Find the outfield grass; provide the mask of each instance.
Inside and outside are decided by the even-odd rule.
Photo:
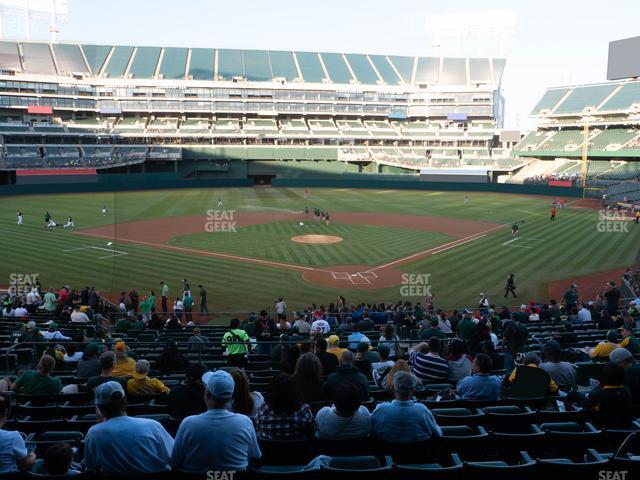
[[[93,194],[4,197],[0,202],[0,244],[3,260],[0,264],[0,284],[8,284],[11,273],[38,273],[43,286],[69,284],[74,286],[95,285],[99,290],[115,292],[136,287],[140,292],[156,287],[164,279],[177,294],[183,277],[187,277],[194,286],[202,282],[209,291],[211,310],[240,311],[256,310],[273,304],[277,296],[284,295],[291,307],[298,308],[313,302],[327,304],[343,293],[349,302],[402,300],[399,287],[373,290],[340,290],[308,284],[300,279],[300,273],[222,259],[193,255],[116,242],[115,249],[128,254],[109,258],[109,252],[95,249],[71,250],[86,247],[107,248],[104,240],[76,235],[62,229],[48,230],[43,227],[44,211],[48,210],[59,223],[71,215],[80,229],[119,222],[185,215],[205,215],[207,209],[215,208],[219,197],[224,199],[225,207],[242,211],[301,211],[305,205],[333,212],[350,211],[433,215],[510,224],[517,220],[525,220],[521,227],[521,240],[503,246],[511,237],[508,227],[478,240],[403,266],[403,272],[431,274],[430,282],[439,307],[474,305],[481,289],[498,303],[507,272],[514,271],[521,299],[546,298],[546,282],[626,266],[636,261],[640,236],[640,227],[630,223],[628,233],[599,232],[597,211],[581,209],[560,210],[556,223],[548,220],[550,198],[474,192],[466,205],[463,193],[341,189],[314,189],[305,202],[302,189],[205,189]],[[373,226],[339,225],[334,223],[329,228],[347,238],[342,244],[321,246],[324,256],[311,256],[303,244],[291,252],[289,237],[296,224],[247,227],[218,247],[203,245],[199,247],[310,265],[325,264],[383,263],[385,258],[395,258],[447,241],[446,236],[428,232],[410,232],[399,229],[383,231]],[[207,242],[207,237],[196,235],[174,240],[181,244]],[[25,225],[16,226],[16,210],[24,211]],[[99,212],[105,204],[110,214],[104,219]],[[251,234],[261,232],[263,238],[253,239]]]

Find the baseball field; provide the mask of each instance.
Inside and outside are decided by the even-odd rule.
[[[640,226],[613,214],[604,219],[595,201],[569,200],[553,222],[548,217],[553,198],[489,193],[465,193],[432,191],[329,189],[304,189],[268,188],[240,188],[236,189],[200,189],[4,197],[0,201],[0,230],[1,240],[0,285],[9,285],[16,276],[36,274],[44,287],[67,284],[77,288],[94,284],[101,293],[111,297],[135,287],[139,292],[158,291],[161,279],[170,286],[171,294],[179,294],[183,277],[208,289],[210,311],[246,312],[272,306],[279,295],[286,299],[290,308],[301,308],[311,303],[328,304],[342,294],[348,303],[418,300],[427,292],[434,295],[438,308],[475,306],[481,290],[495,303],[501,304],[506,275],[514,272],[519,298],[508,303],[547,298],[564,285],[575,280],[584,296],[598,292],[605,280],[619,281],[619,270],[636,263],[640,242]],[[47,210],[59,226],[46,228],[44,218]],[[329,213],[329,221],[314,218],[314,209]],[[23,212],[24,224],[17,225],[17,211]],[[511,226],[518,221],[518,236],[512,236]],[[72,216],[75,227],[61,227]]]

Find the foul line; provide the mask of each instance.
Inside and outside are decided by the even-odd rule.
[[[442,245],[440,245],[421,252],[419,252],[374,268],[366,271],[365,273],[373,272],[399,263],[403,263],[411,259],[429,254],[433,254],[433,252],[440,252],[453,247],[484,237],[489,233],[500,228],[502,228],[506,225],[499,225],[483,231]]]
[[[112,249],[109,249],[101,247],[89,246],[84,246],[86,247],[81,247],[64,250],[62,252],[70,252],[90,249],[106,251],[111,253],[111,255],[96,257],[99,259],[111,258],[119,256],[128,255],[128,253]]]
[[[290,264],[259,259],[239,256],[208,251],[155,243],[137,240],[122,238],[118,238],[118,242],[123,242],[153,247],[168,250],[172,250],[209,256],[219,258],[238,260],[247,263],[254,263],[271,266],[277,266],[297,270],[331,272],[327,270]],[[110,236],[83,232],[75,232],[75,233],[88,236],[107,239],[114,239]]]

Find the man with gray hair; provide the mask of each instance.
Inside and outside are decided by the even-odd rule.
[[[172,458],[172,464],[174,471],[198,474],[202,474],[213,471],[247,470],[250,459],[259,459],[261,455],[254,426],[248,416],[227,411],[227,406],[233,395],[235,386],[233,378],[225,371],[219,370],[214,372],[207,372],[201,377],[205,388],[204,400],[208,409],[205,413],[188,417],[183,420],[176,435]]]
[[[400,371],[393,376],[393,387],[395,399],[391,402],[379,403],[371,416],[373,434],[377,439],[389,442],[405,443],[426,441],[433,437],[442,437],[442,430],[437,424],[431,411],[422,403],[414,402],[412,398],[417,382],[417,378],[408,372]]]
[[[634,361],[633,355],[625,348],[617,348],[610,353],[610,361],[618,363],[624,368],[624,385],[630,390],[633,403],[636,406],[640,404],[640,363]]]

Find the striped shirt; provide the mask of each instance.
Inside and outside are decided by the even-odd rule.
[[[447,361],[437,355],[431,354],[425,354],[415,351],[411,351],[409,357],[409,362],[412,368],[413,374],[424,383],[443,381],[447,379],[449,372],[449,365]]]

